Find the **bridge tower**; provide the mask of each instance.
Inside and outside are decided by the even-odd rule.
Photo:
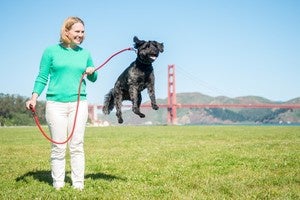
[[[91,121],[92,124],[96,123],[98,121],[97,110],[97,105],[89,105],[88,108],[88,116]]]
[[[172,65],[168,65],[168,95],[167,116],[167,122],[170,126],[171,125],[177,124],[177,112],[176,108],[177,104],[176,99],[176,87],[175,70],[175,66],[174,64]]]

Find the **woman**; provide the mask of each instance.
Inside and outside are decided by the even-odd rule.
[[[77,102],[79,82],[83,73],[87,73],[87,79],[93,82],[97,81],[97,76],[90,53],[86,50],[79,46],[83,42],[85,34],[84,22],[79,17],[69,17],[64,22],[61,29],[60,38],[60,43],[46,48],[41,59],[39,73],[35,81],[31,99],[26,102],[27,110],[31,107],[35,108],[38,97],[43,91],[49,79],[48,89],[46,95],[46,118],[49,128],[51,136],[54,141],[65,141],[68,135],[72,131]],[[83,81],[80,94],[80,101],[75,129],[72,137],[68,143],[71,160],[71,172],[72,186],[76,189],[83,190],[84,186],[84,173],[85,165],[84,146],[83,148],[85,127],[88,116],[88,106],[86,98],[86,83]],[[67,144],[52,144],[51,151],[51,173],[53,180],[53,187],[58,190],[65,186],[65,159]]]

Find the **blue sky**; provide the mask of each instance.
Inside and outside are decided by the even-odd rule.
[[[300,1],[296,0],[201,0],[167,1],[158,0],[146,1],[139,0],[115,1],[88,0],[82,1],[72,0],[53,0],[49,1],[21,0],[0,0],[1,14],[0,12],[2,46],[0,50],[0,92],[25,96],[30,96],[34,81],[38,71],[41,54],[47,46],[57,43],[59,39],[59,30],[64,19],[69,16],[79,16],[85,21],[86,39],[82,45],[91,52],[95,65],[99,66],[113,53],[133,45],[132,39],[135,35],[144,40],[156,40],[165,44],[165,50],[155,62],[154,67],[156,79],[156,93],[158,98],[167,98],[167,66],[174,63],[176,67],[176,92],[200,92],[207,95],[235,97],[251,95],[260,96],[277,101],[285,101],[300,96]],[[113,86],[115,81],[119,75],[135,58],[135,53],[128,51],[114,58],[105,66],[99,70],[99,77],[96,83],[88,83],[88,98],[91,103],[102,103],[104,96]],[[145,90],[143,96],[144,100],[149,99]],[[46,89],[40,99],[45,100]]]

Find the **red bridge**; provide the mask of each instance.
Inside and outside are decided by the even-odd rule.
[[[168,102],[167,104],[163,104],[157,105],[161,108],[166,108],[168,111],[167,120],[168,124],[172,125],[176,124],[177,116],[177,109],[180,108],[260,108],[281,109],[279,108],[286,109],[300,109],[300,104],[183,104],[177,103],[176,99],[175,80],[175,65],[169,65],[168,68]],[[102,109],[103,105],[89,105],[89,118],[90,118],[92,122],[97,121],[97,116],[95,110]],[[141,107],[144,108],[151,108],[151,104],[142,104]],[[131,105],[123,105],[123,107],[131,107]]]

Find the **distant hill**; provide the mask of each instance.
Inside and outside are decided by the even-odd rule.
[[[275,109],[261,108],[257,109],[251,108],[235,108],[231,109],[215,108],[207,109],[209,108],[177,108],[177,123],[184,125],[211,124],[300,124],[300,109],[290,110],[292,109]],[[247,96],[232,98],[221,96],[213,97],[196,92],[194,93],[178,93],[176,97],[178,104],[267,104],[280,104],[284,103],[289,104],[300,104],[300,97],[284,102],[275,102],[259,96]],[[132,113],[131,109],[125,107],[123,110],[124,125],[135,124],[133,125],[155,124],[160,125],[167,124],[167,108],[161,108],[157,111],[147,108],[141,108],[142,112],[145,113],[146,117],[142,119]],[[105,121],[110,124],[117,125],[117,119],[113,111],[111,114],[107,116],[99,113],[98,117],[102,123]],[[167,99],[157,99],[158,104],[167,104]],[[149,102],[145,102],[145,104],[149,104]]]

